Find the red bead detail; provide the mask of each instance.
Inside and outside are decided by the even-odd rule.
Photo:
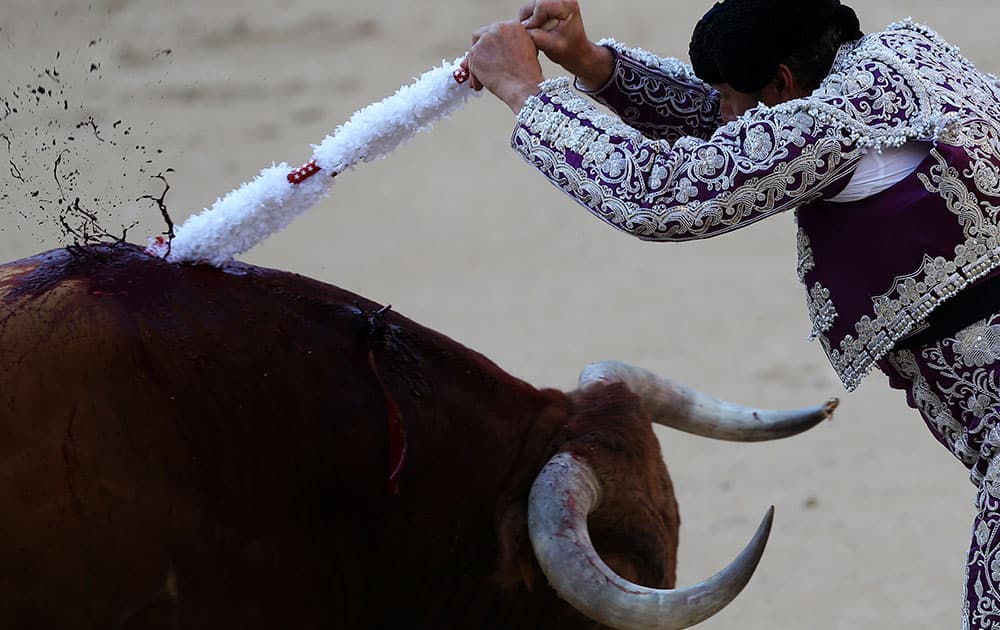
[[[288,181],[293,184],[298,184],[319,172],[321,169],[318,165],[315,160],[311,160],[302,166],[291,171],[287,176]]]
[[[470,73],[464,68],[461,67],[454,71],[453,76],[455,80],[458,84],[463,84],[470,79]]]

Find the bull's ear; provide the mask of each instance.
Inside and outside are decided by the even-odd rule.
[[[497,526],[499,555],[498,559],[497,578],[504,587],[515,587],[523,585],[530,592],[542,576],[531,546],[527,523],[527,502],[519,501],[510,504],[502,513]]]

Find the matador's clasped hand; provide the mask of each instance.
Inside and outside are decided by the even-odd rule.
[[[550,59],[578,78],[585,87],[596,89],[607,81],[613,71],[614,57],[609,50],[591,42],[586,33],[578,2],[574,0],[538,0],[521,8],[519,18],[530,34],[538,50],[544,53]]]
[[[503,101],[516,113],[520,111],[528,97],[536,93],[543,77],[536,46],[524,25],[515,20],[488,25],[474,32],[468,56],[463,64],[471,73],[474,89],[480,90],[484,87]]]

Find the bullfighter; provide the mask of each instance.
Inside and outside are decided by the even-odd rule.
[[[836,0],[725,0],[714,5],[695,26],[689,49],[691,65],[608,39],[590,42],[575,0],[538,0],[522,9],[517,20],[489,25],[475,32],[467,63],[475,88],[490,90],[516,113],[512,148],[551,182],[603,222],[646,241],[686,241],[722,235],[787,210],[795,211],[798,227],[798,275],[804,285],[812,329],[845,387],[851,391],[876,367],[922,416],[933,435],[967,467],[979,493],[966,574],[963,629],[1000,628],[1000,327],[1000,89],[995,76],[981,71],[932,29],[907,19],[865,36],[855,11]],[[577,78],[544,79],[538,60],[539,50]],[[605,105],[617,115],[607,114],[584,96]]]

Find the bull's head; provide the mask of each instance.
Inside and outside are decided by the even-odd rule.
[[[586,459],[566,452],[552,457],[533,484],[529,512],[529,525],[534,553],[553,587],[578,610],[612,628],[677,630],[700,623],[726,606],[746,585],[760,560],[770,531],[774,510],[770,508],[750,543],[736,559],[710,579],[693,586],[675,589],[652,589],[625,580],[609,568],[591,545],[587,517],[601,505],[603,483]],[[839,402],[833,398],[822,406],[789,411],[748,408],[715,399],[637,367],[618,362],[602,362],[589,365],[580,376],[580,390],[585,391],[620,382],[637,394],[653,422],[705,437],[747,442],[777,439],[797,434],[832,416]]]

